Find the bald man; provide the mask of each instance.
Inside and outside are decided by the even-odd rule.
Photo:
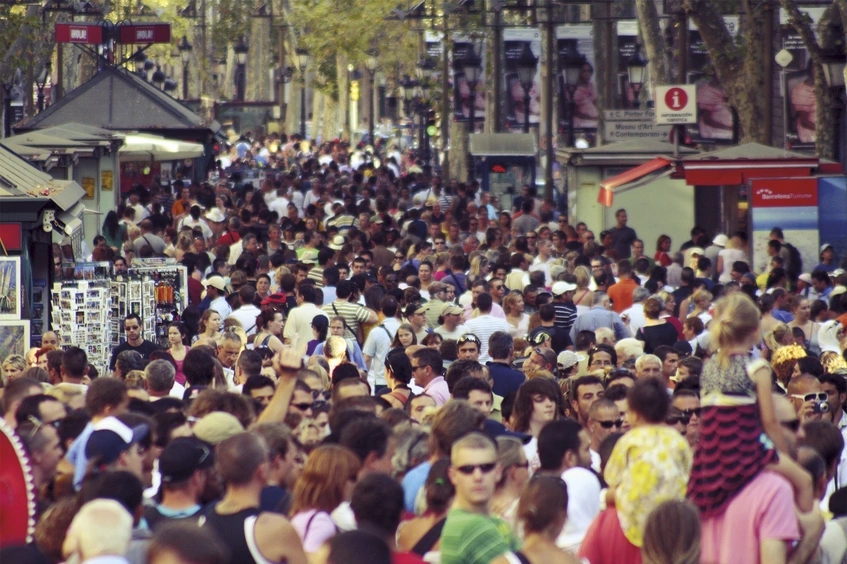
[[[41,343],[43,347],[49,345],[53,346],[57,348],[59,347],[59,339],[57,333],[53,331],[46,331],[42,336],[42,341]]]
[[[788,385],[787,395],[793,404],[801,422],[804,424],[809,421],[819,421],[823,418],[820,408],[827,400],[827,396],[823,389],[819,380],[815,377],[808,374],[803,374],[793,378]]]

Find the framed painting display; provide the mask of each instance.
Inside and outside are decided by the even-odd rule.
[[[0,257],[0,320],[21,320],[21,268],[20,257]]]
[[[17,354],[25,356],[30,346],[30,320],[0,320],[0,358],[5,358],[11,354]]]

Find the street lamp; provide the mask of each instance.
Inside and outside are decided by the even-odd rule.
[[[641,46],[636,44],[634,53],[627,63],[628,81],[633,90],[634,98],[634,104],[636,109],[640,107],[639,95],[642,87],[648,62],[641,54]]]
[[[366,63],[366,67],[369,72],[369,111],[370,115],[368,137],[370,145],[375,145],[374,133],[376,112],[375,107],[375,95],[374,91],[375,85],[375,74],[378,63],[376,50],[372,49],[367,54]]]
[[[152,77],[153,72],[156,67],[155,63],[149,58],[144,61],[143,68],[143,73],[142,77],[148,82],[150,82]]]
[[[236,82],[236,100],[242,103],[245,99],[246,89],[246,66],[249,48],[242,35],[234,48],[237,63]]]
[[[533,85],[539,58],[533,55],[529,43],[525,43],[522,51],[517,61],[517,68],[519,81],[524,92],[524,133],[529,133],[530,121],[530,109],[531,101],[530,92]]]
[[[163,86],[163,90],[173,96],[173,92],[175,92],[177,87],[177,82],[169,77],[164,80]]]
[[[188,66],[193,48],[192,44],[187,41],[187,36],[183,36],[182,40],[177,46],[182,63],[183,85],[183,99],[188,99],[189,95],[189,87],[188,89],[189,75]]]
[[[300,136],[304,141],[306,137],[306,74],[310,60],[309,52],[304,48],[297,48],[295,52],[297,58],[299,70],[301,74],[300,111]]]
[[[475,107],[476,89],[482,70],[482,63],[480,55],[477,54],[473,44],[470,44],[463,57],[456,57],[454,60],[454,70],[457,74],[463,72],[469,89],[469,107],[470,105],[468,131],[470,135],[474,133],[475,127]],[[468,182],[474,180],[475,176],[475,169],[472,154],[468,153]]]
[[[51,64],[49,60],[36,80],[37,92],[37,107],[39,114],[44,108],[44,89],[50,72]]]
[[[579,83],[581,71],[583,66],[586,62],[586,57],[574,49],[566,56],[561,61],[563,72],[568,93],[568,109],[569,119],[568,146],[573,148],[575,139],[574,126],[574,116],[575,110],[574,93],[576,88]]]
[[[159,65],[156,65],[156,70],[153,74],[151,79],[154,86],[158,88],[162,89],[166,79],[166,75],[161,69]]]

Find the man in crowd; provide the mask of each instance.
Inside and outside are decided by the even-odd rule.
[[[124,320],[124,330],[126,334],[126,340],[113,350],[110,363],[110,370],[115,370],[116,360],[119,354],[129,350],[137,352],[145,359],[154,351],[159,350],[160,347],[156,344],[143,338],[141,318],[137,314],[131,313]]]

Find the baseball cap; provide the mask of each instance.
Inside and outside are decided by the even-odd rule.
[[[721,246],[726,246],[728,239],[727,235],[723,234],[718,234],[713,238],[712,242],[714,245]]]
[[[425,312],[425,307],[421,304],[417,303],[415,304],[411,304],[407,306],[404,312],[405,317],[410,317],[411,315],[423,313]]]
[[[215,445],[245,430],[236,417],[229,413],[220,411],[215,411],[206,415],[196,422],[193,428],[194,435],[198,438],[210,444]]]
[[[834,287],[830,294],[830,298],[846,293],[847,293],[847,287],[841,286],[838,286]]]
[[[692,346],[688,341],[684,340],[680,340],[675,343],[672,348],[676,351],[681,355],[685,356],[689,356],[694,353]]]
[[[548,331],[541,330],[533,335],[528,339],[531,344],[538,345],[542,344],[546,340],[552,339],[552,333]]]
[[[195,471],[211,467],[214,463],[214,455],[213,450],[210,446],[194,437],[179,437],[171,441],[162,452],[159,459],[159,468],[162,483],[177,483],[187,481]]]
[[[324,315],[316,315],[311,322],[311,326],[317,328],[324,328],[329,326],[329,319]]]
[[[808,284],[812,284],[812,279],[810,274],[808,273],[804,273],[799,275],[798,279]]]
[[[750,272],[747,272],[742,275],[742,278],[746,278],[750,280],[755,283],[756,281],[756,275]]]
[[[571,351],[566,350],[559,353],[557,358],[557,362],[559,369],[566,370],[579,363],[583,358],[582,356],[575,353]]]
[[[383,224],[384,222],[382,218],[378,215],[374,215],[370,217],[370,223],[379,224]]]
[[[224,292],[227,292],[227,288],[223,277],[219,276],[212,276],[207,279],[206,283],[206,287],[210,286]]]
[[[820,253],[823,253],[826,249],[830,249],[834,250],[832,245],[827,243],[825,243],[821,245],[820,249]]]
[[[460,315],[464,314],[464,309],[457,305],[450,303],[443,305],[441,315],[454,314]]]
[[[551,289],[554,296],[563,294],[567,292],[576,290],[577,285],[562,281],[554,283]]]
[[[85,454],[88,459],[99,459],[102,464],[110,464],[116,461],[124,451],[147,436],[150,430],[148,424],[141,424],[131,428],[115,417],[109,416],[97,423],[85,446]]]

